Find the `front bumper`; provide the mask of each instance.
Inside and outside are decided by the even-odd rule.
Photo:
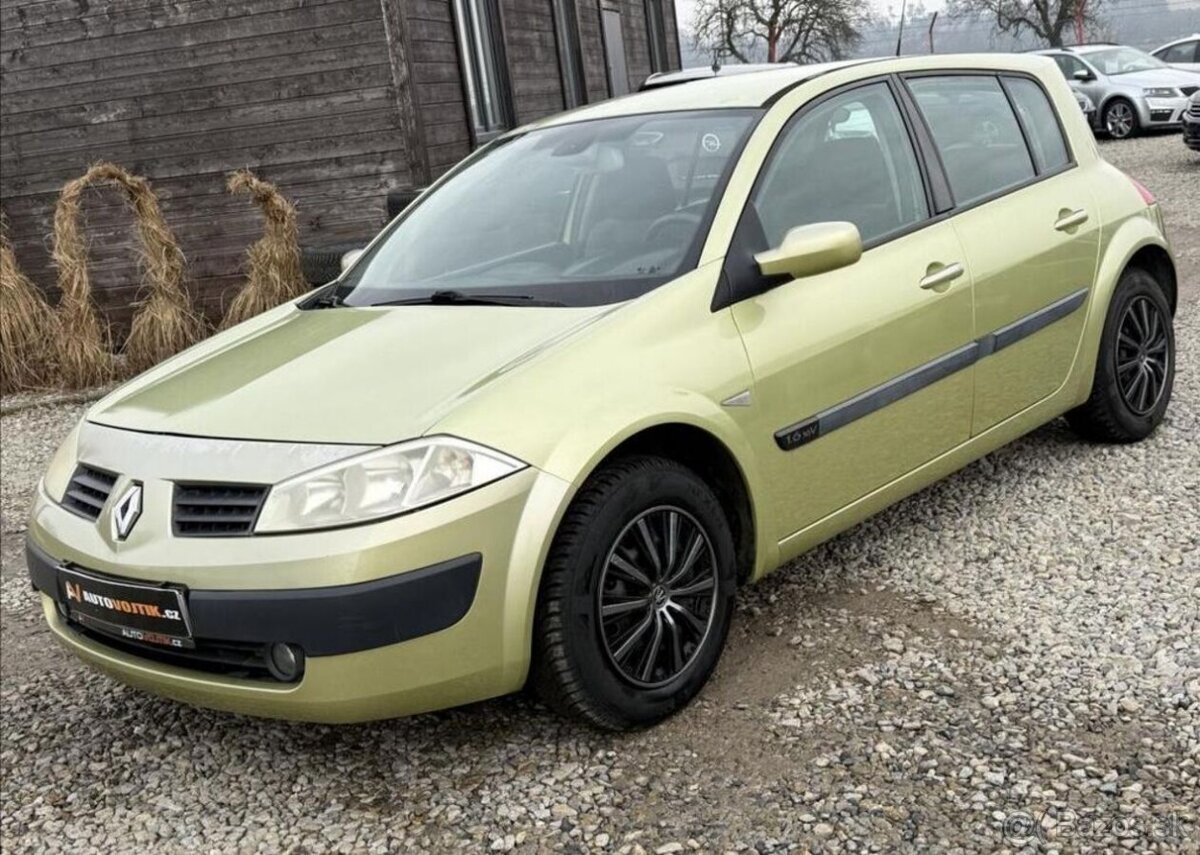
[[[1146,98],[1143,110],[1141,110],[1143,124],[1150,127],[1166,127],[1177,126],[1181,124],[1189,103],[1187,97],[1180,96],[1171,98]]]
[[[39,488],[28,533],[29,565],[34,586],[41,592],[46,620],[59,641],[82,659],[131,686],[201,706],[270,717],[327,722],[347,722],[399,716],[485,699],[520,689],[528,669],[532,619],[540,567],[570,485],[532,467],[443,504],[369,526],[289,535],[197,539],[174,537],[166,525],[119,544],[104,536],[104,527],[62,509]],[[65,620],[55,573],[61,563],[119,579],[183,586],[198,647],[296,642],[307,656],[302,677],[293,683],[204,670],[178,657],[156,656]]]

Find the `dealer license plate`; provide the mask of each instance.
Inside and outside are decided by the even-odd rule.
[[[70,617],[88,628],[129,641],[179,648],[194,648],[194,644],[183,592],[176,588],[130,583],[93,575],[69,568],[59,568],[59,582],[61,601],[65,603]]]

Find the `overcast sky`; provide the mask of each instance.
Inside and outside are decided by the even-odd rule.
[[[675,0],[677,17],[680,25],[684,29],[689,31],[696,0]],[[899,14],[901,0],[868,0],[869,5],[878,12],[887,13],[890,8],[895,16]],[[931,12],[945,7],[944,0],[925,0],[924,5],[927,11]]]

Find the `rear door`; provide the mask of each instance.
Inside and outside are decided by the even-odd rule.
[[[907,122],[890,82],[878,81],[842,91],[803,108],[780,133],[742,216],[726,268],[728,277],[757,276],[752,253],[778,246],[790,228],[822,221],[850,221],[858,227],[866,249],[858,263],[830,272],[778,284],[731,307],[755,376],[749,434],[756,445],[769,486],[769,526],[781,540],[965,441],[969,437],[972,391],[968,349],[973,335],[970,279],[952,223],[935,221]]]
[[[954,225],[972,275],[974,298],[974,336],[979,345],[975,372],[972,436],[1049,396],[1066,381],[1083,329],[1085,302],[1094,279],[1100,229],[1086,175],[1075,164],[1055,108],[1037,79],[1025,76],[957,73],[910,76],[905,80],[931,132],[955,201]]]

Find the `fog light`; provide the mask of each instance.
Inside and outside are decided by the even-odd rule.
[[[298,647],[284,643],[276,643],[270,646],[267,663],[268,669],[275,678],[285,682],[291,682],[297,679],[303,671],[304,659],[303,651]]]

